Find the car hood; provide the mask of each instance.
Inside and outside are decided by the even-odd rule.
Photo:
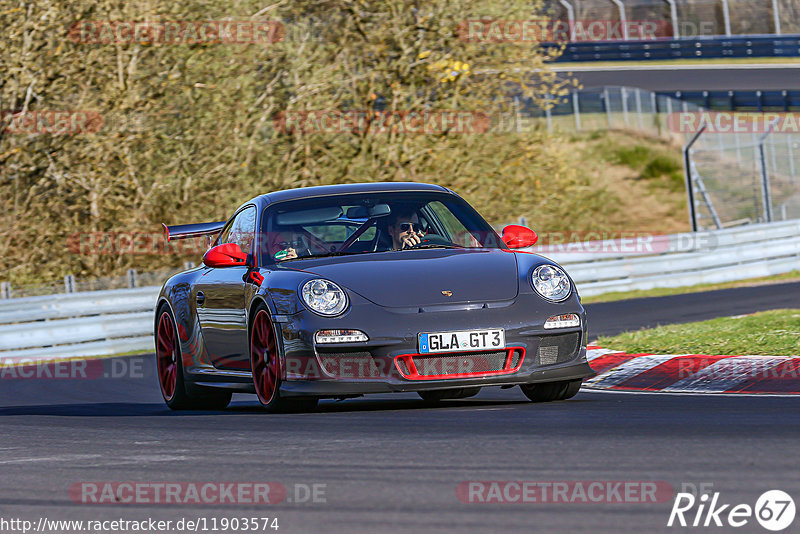
[[[515,254],[498,249],[429,249],[391,252],[302,261],[293,267],[323,277],[346,287],[378,305],[388,307],[408,307],[475,302],[484,302],[513,299],[517,296],[519,279]],[[452,292],[452,296],[447,296],[445,292]]]

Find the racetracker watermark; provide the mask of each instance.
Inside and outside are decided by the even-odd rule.
[[[137,358],[115,358],[84,360],[53,361],[26,359],[0,359],[0,380],[90,380],[103,379],[144,378],[144,360]]]
[[[204,239],[186,239],[166,241],[163,232],[144,232],[132,231],[130,232],[86,232],[76,233],[68,236],[66,242],[68,250],[73,254],[88,255],[175,255],[195,256],[204,254],[208,248]]]
[[[633,255],[640,254],[644,255],[671,252],[686,252],[698,250],[713,250],[717,245],[717,239],[712,233],[705,233],[665,235],[638,231],[622,231],[616,232],[594,231],[560,231],[539,233],[537,242],[533,250],[542,253],[619,254]]]
[[[675,494],[673,487],[666,481],[587,481],[462,481],[456,488],[456,496],[462,502],[472,504],[572,504],[576,503],[641,504],[670,502]]]
[[[96,111],[57,110],[45,110],[20,112],[7,110],[2,110],[0,114],[0,133],[20,135],[67,135],[91,133],[97,133],[103,126],[103,116]]]
[[[683,379],[701,373],[704,381],[719,382],[734,380],[741,382],[751,379],[800,379],[800,365],[796,361],[793,365],[791,359],[776,359],[768,357],[717,357],[687,356],[675,358],[678,368],[678,378]]]
[[[74,43],[91,44],[243,44],[274,43],[283,41],[287,31],[282,23],[274,20],[256,21],[211,20],[207,21],[103,21],[81,20],[70,25],[67,35]]]
[[[161,520],[150,517],[144,517],[133,519],[100,519],[96,520],[68,519],[53,519],[41,516],[36,520],[0,517],[0,532],[38,532],[42,533],[79,532],[107,533],[112,532],[156,532],[160,533],[195,532],[273,532],[279,530],[280,526],[278,516],[246,516],[220,517],[215,515],[210,517],[196,516],[190,518],[184,517],[172,520]]]
[[[284,503],[305,504],[323,504],[327,502],[327,483],[295,483],[288,486],[279,482],[185,481],[178,482],[106,481],[85,481],[73,484],[69,489],[69,498],[77,504],[182,505],[189,504],[212,505],[264,505]]]
[[[278,113],[273,119],[274,128],[281,133],[368,134],[446,134],[482,134],[487,132],[491,125],[490,115],[480,111],[456,110],[413,110],[399,111],[339,110],[310,110],[308,111],[286,111]]]
[[[330,378],[368,380],[383,380],[411,374],[424,376],[447,375],[454,377],[459,376],[468,376],[491,367],[492,363],[487,357],[480,354],[462,354],[457,357],[418,357],[413,359],[414,371],[411,370],[409,360],[411,355],[401,356],[395,361],[390,359],[374,358],[367,352],[338,353],[319,352],[318,356],[287,356],[285,360],[286,373],[288,378],[317,379],[326,379]]]
[[[671,26],[666,21],[656,20],[632,20],[624,22],[617,20],[580,19],[573,21],[543,19],[513,20],[474,19],[461,21],[458,26],[459,39],[471,43],[529,43],[570,41],[574,42],[622,40],[626,39],[641,40],[653,40],[672,35]]]
[[[705,133],[722,134],[762,134],[770,131],[780,134],[795,134],[800,133],[800,113],[766,112],[746,112],[697,111],[693,112],[677,112],[669,114],[667,118],[668,129],[674,133],[693,134],[705,126]]]

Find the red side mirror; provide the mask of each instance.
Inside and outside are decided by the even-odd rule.
[[[247,256],[238,244],[234,243],[224,243],[216,246],[208,250],[203,257],[203,262],[206,266],[211,267],[245,266],[246,262]]]
[[[511,249],[518,249],[532,246],[537,242],[538,238],[537,234],[532,230],[526,227],[517,225],[508,225],[503,229],[502,238],[505,244]]]

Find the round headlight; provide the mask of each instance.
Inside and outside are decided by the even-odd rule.
[[[322,279],[315,279],[307,282],[302,286],[301,292],[303,300],[308,307],[316,313],[326,316],[335,316],[341,314],[347,307],[348,302],[345,292],[337,285],[330,281]]]
[[[543,297],[548,300],[556,302],[566,299],[571,294],[571,283],[565,272],[559,267],[552,265],[542,265],[533,270],[532,276],[532,284],[535,290]]]

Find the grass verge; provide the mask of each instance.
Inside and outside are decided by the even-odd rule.
[[[582,304],[588,304],[633,299],[677,295],[740,287],[749,287],[783,282],[800,281],[800,269],[787,273],[766,277],[720,283],[712,284],[703,284],[670,288],[656,288],[648,290],[641,290],[622,292],[613,292],[582,298]]]
[[[756,355],[795,356],[800,355],[800,308],[768,311],[745,316],[720,318],[694,323],[660,326],[656,328],[624,333],[613,337],[601,337],[596,343],[602,347],[634,353],[733,355]]]

